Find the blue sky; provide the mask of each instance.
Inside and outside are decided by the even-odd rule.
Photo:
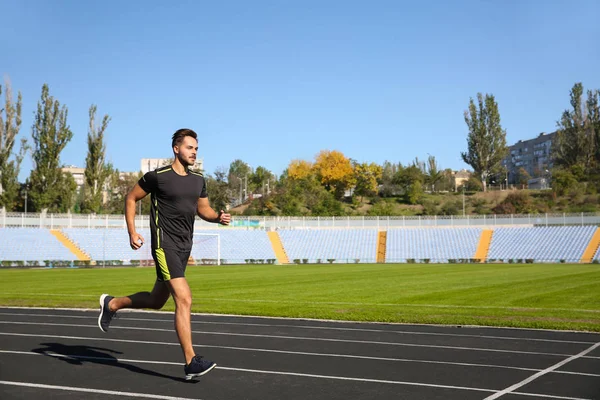
[[[60,156],[62,164],[85,165],[89,105],[97,104],[99,117],[108,113],[112,119],[106,134],[107,158],[121,171],[139,171],[141,158],[171,156],[170,137],[177,128],[190,127],[200,134],[199,157],[203,158],[208,174],[238,158],[255,167],[261,165],[279,175],[293,159],[312,160],[320,150],[337,150],[360,162],[407,162],[434,154],[442,168],[464,169],[459,153],[466,150],[467,129],[462,114],[478,92],[495,94],[509,144],[554,130],[561,114],[569,105],[569,90],[575,82],[582,82],[585,89],[600,88],[600,2],[595,0],[555,1],[344,1],[333,0],[271,1],[66,1],[0,0],[0,75],[10,77],[14,92],[22,91],[24,104],[21,136],[30,138],[33,116],[43,83],[49,84],[51,94],[69,109],[69,123],[75,135]],[[26,158],[20,178],[25,180],[32,166],[31,157]]]

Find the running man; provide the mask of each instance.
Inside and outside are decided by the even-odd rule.
[[[185,271],[192,247],[195,215],[206,221],[228,225],[232,216],[222,210],[218,213],[211,208],[207,195],[205,180],[202,175],[189,169],[195,164],[198,147],[197,133],[189,129],[180,129],[172,135],[172,147],[175,158],[172,165],[159,168],[144,175],[126,196],[125,215],[131,249],[137,250],[143,246],[146,240],[135,229],[135,216],[136,202],[151,194],[151,204],[150,219],[152,255],[155,262],[157,279],[151,292],[140,292],[124,297],[114,297],[104,293],[100,298],[100,312],[98,324],[103,333],[107,331],[113,317],[118,310],[126,308],[140,309],[144,308],[161,309],[171,295],[175,304],[174,326],[185,358],[184,372],[187,380],[203,375],[215,367],[216,363],[206,360],[195,354],[192,343],[191,316],[192,297],[190,288],[185,277]]]

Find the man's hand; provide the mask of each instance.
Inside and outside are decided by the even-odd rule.
[[[217,220],[216,222],[223,225],[227,225],[230,223],[231,219],[231,215],[228,213],[226,213],[222,210],[221,210],[218,215]]]
[[[137,250],[143,245],[145,241],[143,237],[139,234],[136,232],[134,232],[129,234],[130,241],[130,245],[132,249]]]

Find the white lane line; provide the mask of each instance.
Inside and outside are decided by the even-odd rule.
[[[461,366],[468,367],[498,369],[519,370],[535,372],[541,371],[541,369],[502,365],[475,363],[467,363],[444,361],[413,359],[381,357],[364,356],[345,354],[304,352],[279,350],[258,348],[251,348],[198,344],[199,347],[242,351],[297,355],[323,357],[358,359],[366,360],[413,363]],[[63,339],[89,341],[103,341],[121,343],[179,346],[178,343],[120,339],[80,337],[73,336],[51,335],[8,333],[0,333],[0,335],[9,336],[29,337],[59,339]],[[552,373],[595,377],[600,377],[600,374],[571,371],[554,371]],[[0,350],[0,353],[20,353],[16,351]]]
[[[347,354],[327,353],[302,352],[296,351],[228,346],[201,344],[196,344],[200,347],[241,351],[283,354],[341,358],[360,359],[378,361],[403,362],[413,363],[432,364],[450,365],[483,368],[492,368],[516,370],[530,371],[534,372],[541,371],[540,369],[501,365],[476,363],[465,363],[446,361],[381,357],[364,356]],[[102,341],[120,343],[128,343],[158,345],[180,346],[179,343],[154,341],[134,340],[110,338],[89,337],[85,337],[58,335],[48,335],[0,332],[0,335],[5,336],[30,337],[40,338],[63,339],[89,341]],[[596,374],[572,371],[553,371],[553,373],[596,377],[600,377],[600,374]],[[6,353],[11,351],[0,350],[0,353]],[[560,358],[564,355],[554,355]]]
[[[294,304],[337,305],[373,306],[396,306],[400,307],[425,308],[456,309],[493,309],[504,310],[527,311],[570,311],[596,313],[600,313],[600,310],[590,309],[551,308],[521,307],[473,305],[475,306],[463,305],[425,304],[403,303],[372,303],[350,302],[325,302],[284,300],[248,299],[213,298],[204,298],[202,299],[223,302],[225,301],[251,303],[287,303]]]
[[[479,306],[459,305],[429,304],[399,303],[373,303],[351,302],[319,301],[278,300],[262,299],[242,299],[220,298],[206,298],[202,298],[207,301],[226,302],[261,303],[273,303],[277,304],[284,303],[288,304],[317,305],[340,305],[363,306],[378,306],[422,308],[457,309],[493,309],[504,310],[527,311],[571,311],[589,313],[600,313],[600,310],[587,309],[551,308],[504,306],[487,306],[483,305]],[[80,294],[70,294],[19,292],[4,292],[9,295],[22,295],[34,297],[70,297],[93,298],[98,298],[98,295]]]
[[[415,382],[397,381],[373,379],[335,376],[287,372],[264,370],[246,369],[242,368],[216,367],[220,369],[239,372],[246,372],[264,374],[284,375],[324,379],[364,382],[369,383],[375,383],[392,384],[410,386],[428,387],[437,388],[484,392],[494,392],[490,389],[444,385],[420,383]]]
[[[599,347],[600,347],[600,341],[598,343],[579,353],[561,361],[533,375],[528,378],[509,387],[492,395],[485,398],[484,400],[491,400],[496,399],[506,394],[510,393],[519,388],[525,385],[546,374],[555,370],[572,361],[581,357]]]
[[[192,320],[192,324],[221,325],[248,326],[274,328],[290,328],[341,331],[358,332],[381,333],[433,336],[454,337],[476,338],[523,341],[543,342],[573,344],[592,344],[596,341],[579,341],[552,339],[518,337],[465,334],[444,333],[434,332],[404,331],[377,329],[318,326],[306,325],[276,324],[243,323],[229,322],[198,321]],[[62,318],[85,319],[96,319],[96,316],[78,316],[55,314],[39,314],[17,313],[0,313],[0,315],[11,316]],[[125,317],[121,316],[121,320],[133,321],[173,323],[173,319],[166,319]]]
[[[399,381],[361,378],[326,375],[300,373],[281,371],[264,370],[240,368],[222,366],[218,365],[215,369],[229,371],[276,375],[292,376],[349,381],[359,382],[414,386],[471,391],[488,392],[495,392],[491,389],[476,388],[457,386],[432,384],[424,383]],[[54,353],[49,353],[43,354],[32,352],[9,352],[22,355],[34,355],[38,356],[45,355],[60,358],[67,358],[85,360],[87,359],[101,361],[138,363],[145,364],[152,364],[181,365],[181,363],[125,359],[112,358],[65,355]]]
[[[584,398],[566,397],[560,396],[556,396],[544,394],[544,395],[532,393],[517,392],[513,392],[513,394],[516,394],[522,396],[528,396],[540,398],[541,397],[545,399],[550,399],[571,400],[593,400],[595,399]]]
[[[223,332],[199,331],[193,330],[194,335],[195,334],[250,337],[291,340],[321,341],[328,342],[366,344],[409,347],[450,349],[452,350],[494,352],[516,354],[544,355],[551,356],[564,356],[568,354],[560,353],[532,352],[525,351],[483,348],[454,346],[432,345],[376,341],[367,341],[343,339],[320,338],[277,335],[270,335],[250,334]],[[80,328],[89,328],[98,329],[96,325],[66,324],[50,323],[17,322],[13,321],[0,321],[0,324],[57,326]],[[173,329],[148,328],[138,327],[112,326],[110,329],[147,331],[154,332],[173,332]]]
[[[0,380],[0,385],[7,385],[23,387],[68,391],[81,392],[99,394],[117,396],[123,396],[141,398],[168,400],[194,400],[194,399],[178,397],[166,396],[142,393],[138,393],[118,391],[103,390],[78,387],[39,384],[27,382],[20,382]]]
[[[486,392],[495,392],[490,389],[455,386],[410,382],[372,379],[310,374],[279,371],[262,370],[217,366],[217,369],[238,372],[245,372],[265,374],[306,377],[321,379],[328,379],[360,382],[403,385],[410,386],[416,386],[449,389]],[[181,363],[162,361],[111,358],[107,357],[97,357],[70,355],[66,355],[55,353],[41,353],[17,351],[6,351],[2,350],[1,353],[9,353],[23,355],[45,355],[60,358],[103,361],[163,365],[170,365],[181,366]],[[537,394],[533,393],[512,392],[515,394],[527,396],[541,397],[565,400],[594,400],[590,399]]]
[[[552,373],[563,374],[573,375],[577,375],[593,377],[600,377],[600,374],[589,373],[570,371],[552,371]]]
[[[254,348],[250,348],[227,346],[222,346],[198,344],[198,346],[205,348],[212,348],[241,351],[271,353],[323,357],[342,358],[357,359],[379,361],[400,362],[413,363],[432,364],[449,365],[482,368],[492,368],[529,371],[533,372],[541,370],[539,369],[490,364],[472,363],[465,363],[445,361],[410,359],[351,355],[347,354],[305,352]],[[63,339],[92,341],[90,340],[124,343],[131,343],[161,345],[179,346],[179,343],[117,339],[80,337],[51,335],[28,334],[6,333],[0,333],[0,335],[11,336]],[[5,353],[9,351],[0,350],[0,353]]]

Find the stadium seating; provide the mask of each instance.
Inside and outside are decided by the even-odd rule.
[[[548,227],[499,227],[494,229],[487,260],[491,262],[579,262],[595,231],[596,226],[552,226]],[[282,229],[277,231],[290,262],[327,263],[376,263],[378,229],[332,228],[310,229]],[[388,230],[386,246],[386,262],[449,262],[473,259],[478,246],[483,228],[469,227],[449,228],[394,228]],[[229,228],[220,228],[209,230],[196,230],[191,257],[199,264],[214,262],[217,258],[217,240],[215,234],[220,235],[221,263],[254,263],[275,262],[276,257],[266,231]],[[136,252],[130,248],[126,230],[121,228],[63,228],[62,232],[96,264],[104,260],[109,261],[116,260],[125,264],[152,259],[150,245],[150,233],[148,228],[139,231],[146,240],[146,245]],[[46,260],[61,261],[74,261],[78,258],[62,244],[47,228],[0,228],[0,261],[36,262],[42,266]],[[594,260],[600,261],[600,248],[595,253]]]
[[[195,230],[194,242],[191,257],[195,260],[217,260],[217,240],[215,234],[219,234],[221,242],[221,258],[229,262],[244,262],[249,259],[259,260],[276,259],[269,240],[264,231],[234,230],[221,229],[217,230]],[[146,240],[147,244],[136,252],[130,248],[127,232],[123,229],[85,229],[71,228],[62,230],[66,235],[94,260],[136,260],[141,259],[148,260],[152,259],[150,251],[150,231],[147,229],[138,231]],[[211,234],[206,237],[201,234]]]
[[[321,262],[325,263],[332,259],[337,263],[347,263],[351,262],[372,263],[376,261],[377,229],[312,229],[284,230],[278,231],[285,250],[290,261],[307,259],[309,263]]]
[[[387,235],[386,262],[406,262],[410,260],[417,262],[427,261],[432,262],[448,262],[449,260],[472,259],[477,249],[482,230],[481,228],[409,228],[405,229],[389,229]]]
[[[253,262],[276,259],[272,246],[266,232],[261,230],[238,230],[225,228],[217,230],[195,230],[194,237],[194,244],[192,250],[192,256],[197,263],[204,259],[217,260],[217,255],[216,234],[220,236],[221,256],[222,263],[243,263],[247,260],[255,260]],[[210,233],[213,236],[203,236]]]
[[[488,259],[497,260],[508,262],[515,260],[534,260],[534,262],[555,262],[563,260],[567,262],[579,262],[585,249],[596,230],[596,226],[557,226],[553,227],[503,227],[495,229],[492,241],[488,255]]]
[[[147,260],[152,259],[150,251],[150,231],[145,229],[138,231],[146,241],[146,245],[140,249],[135,251],[130,247],[128,235],[126,229],[106,228],[89,229],[81,228],[66,228],[61,230],[64,234],[93,260],[122,260],[126,262],[132,260],[138,260],[142,259]]]
[[[30,228],[0,228],[0,260],[21,261],[31,261],[58,260],[66,261],[76,259],[75,255],[60,243],[56,237],[52,235],[48,229]]]

